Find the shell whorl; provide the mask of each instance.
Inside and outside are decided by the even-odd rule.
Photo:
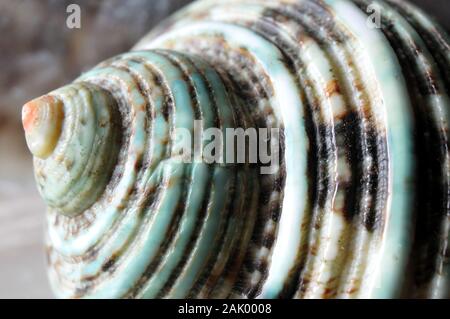
[[[47,148],[46,157],[41,158],[35,154],[35,175],[39,191],[49,207],[56,209],[64,215],[75,215],[85,210],[94,204],[103,191],[110,178],[110,172],[115,164],[118,151],[118,137],[120,137],[120,126],[116,112],[115,103],[109,93],[96,86],[85,83],[75,83],[52,92],[48,95],[31,102],[31,107],[39,108],[40,104],[52,105],[55,110],[46,112],[47,116],[42,121],[46,124],[48,132],[55,131],[49,139],[49,134],[42,135],[43,128],[39,131],[32,130],[27,135],[29,140],[37,136],[52,145]],[[24,109],[24,120],[26,123],[27,109],[30,107],[28,103]]]
[[[221,129],[254,126],[251,118],[245,111],[237,108],[238,98],[226,90],[226,86],[217,72],[199,59],[175,52],[160,50],[127,53],[105,62],[82,76],[74,83],[63,89],[75,91],[77,95],[84,86],[94,86],[109,94],[110,99],[102,103],[115,112],[114,132],[120,133],[114,140],[102,139],[95,143],[99,151],[105,146],[107,158],[115,165],[103,165],[99,171],[104,176],[109,176],[108,184],[94,203],[71,217],[46,199],[50,207],[48,214],[49,230],[49,261],[54,266],[49,275],[54,278],[57,293],[65,297],[114,297],[118,295],[128,297],[181,297],[189,293],[194,284],[203,288],[199,293],[213,293],[218,277],[207,272],[204,268],[224,275],[220,280],[234,280],[236,270],[226,275],[223,269],[231,254],[241,259],[255,222],[258,194],[250,192],[259,189],[256,169],[245,164],[236,166],[202,163],[184,163],[178,156],[182,141],[177,141],[174,134],[179,127],[194,131],[194,120],[202,120],[202,131],[211,127]],[[86,201],[89,193],[78,195],[77,199]],[[40,169],[38,159],[35,167],[38,178]],[[60,166],[67,174],[71,173],[66,166]],[[63,134],[68,128],[64,119]],[[226,290],[221,289],[217,294],[224,294]],[[63,99],[58,90],[54,94]],[[46,181],[45,186],[55,187]]]
[[[450,73],[450,42],[444,31],[419,10],[405,2],[393,0],[208,0],[197,2],[180,11],[140,41],[131,51],[107,60],[68,85],[27,104],[22,112],[27,141],[33,154],[37,185],[48,206],[48,253],[50,280],[58,297],[194,298],[241,297],[349,298],[366,297],[449,297],[448,238],[450,227],[450,159],[448,134]],[[185,129],[195,135],[194,121],[201,120],[203,132],[210,128],[278,128],[281,132],[279,142],[280,163],[272,174],[260,175],[260,163],[232,164],[183,161],[179,156],[187,141],[175,138],[177,129]],[[368,8],[375,3],[381,11],[380,29],[367,26]]]

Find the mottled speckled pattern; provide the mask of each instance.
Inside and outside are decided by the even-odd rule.
[[[447,35],[419,10],[402,1],[336,0],[203,0],[185,8],[141,40],[131,52],[105,61],[66,87],[49,93],[64,102],[66,111],[60,139],[55,152],[47,159],[34,160],[39,188],[48,205],[48,255],[51,283],[58,297],[153,297],[336,298],[449,297],[448,258],[450,160],[448,134],[449,106],[449,43]],[[206,127],[276,127],[282,129],[282,161],[275,175],[262,176],[252,165],[183,164],[176,161],[179,147],[173,132],[182,127],[192,131],[194,119],[204,119]],[[382,8],[382,29],[368,28],[366,6],[375,2]],[[88,122],[82,114],[94,114]]]

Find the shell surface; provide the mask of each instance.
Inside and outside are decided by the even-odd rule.
[[[233,0],[229,1],[203,0],[188,6],[143,38],[131,51],[103,62],[68,85],[24,105],[23,118],[27,141],[34,158],[37,186],[48,206],[47,231],[49,277],[57,297],[126,298],[388,298],[399,297],[450,298],[448,237],[450,229],[450,159],[448,138],[450,71],[450,49],[447,34],[420,10],[401,0]],[[214,128],[223,133],[230,128],[279,128],[278,145],[270,150],[280,156],[271,174],[260,174],[264,163],[213,163],[206,161],[183,161],[180,156],[188,141],[176,137],[180,128],[196,135],[195,121],[201,121],[200,134]],[[372,9],[380,13],[379,29],[368,23]],[[207,146],[211,138],[205,138],[199,147]]]

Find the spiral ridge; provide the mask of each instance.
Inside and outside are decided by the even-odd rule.
[[[450,158],[448,137],[450,68],[449,38],[444,31],[422,12],[403,0],[203,0],[186,7],[143,38],[131,51],[104,61],[69,85],[48,94],[64,104],[64,120],[57,146],[49,158],[34,157],[38,188],[48,205],[48,255],[50,278],[56,294],[61,297],[140,298],[286,298],[449,297],[448,237],[450,229]],[[183,160],[182,152],[190,142],[176,137],[180,128],[196,135],[195,121],[201,121],[201,134],[214,127],[225,134],[226,128],[280,129],[279,147],[280,161],[271,174],[261,174],[262,163],[215,163]],[[381,12],[379,28],[368,25],[371,9]],[[201,147],[207,146],[210,139],[203,138]]]

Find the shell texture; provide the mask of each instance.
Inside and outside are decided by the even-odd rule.
[[[448,237],[450,229],[450,162],[448,130],[449,117],[450,51],[448,36],[433,20],[404,0],[201,0],[181,10],[143,38],[131,51],[107,60],[69,84],[24,106],[23,119],[28,144],[33,155],[37,185],[47,205],[47,252],[50,282],[57,296],[67,298],[393,298],[397,297],[450,298]],[[195,134],[194,120],[202,120],[201,133],[210,128],[279,128],[279,162],[272,174],[260,174],[261,163],[236,164],[180,161],[180,152],[185,142],[174,137],[180,127]],[[374,4],[381,14],[379,28],[370,27],[367,22]]]

